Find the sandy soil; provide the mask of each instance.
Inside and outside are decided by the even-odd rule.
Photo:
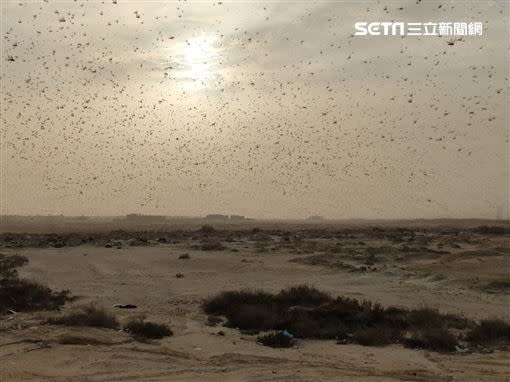
[[[225,250],[205,251],[192,248],[201,238],[190,237],[173,244],[150,243],[145,246],[119,245],[120,249],[88,244],[61,248],[5,248],[3,254],[20,254],[29,258],[29,264],[21,269],[21,276],[41,281],[55,289],[70,289],[79,299],[65,307],[64,311],[77,304],[92,302],[110,309],[122,321],[142,314],[148,319],[170,324],[174,336],[155,341],[138,342],[122,331],[102,329],[51,326],[42,324],[45,317],[54,313],[27,313],[10,315],[1,319],[1,381],[277,381],[510,381],[510,353],[501,351],[488,353],[442,354],[428,351],[407,349],[398,345],[377,348],[354,345],[337,345],[335,341],[303,340],[297,349],[274,349],[258,345],[255,336],[245,335],[234,329],[207,326],[200,304],[203,299],[220,291],[254,287],[276,292],[285,287],[305,283],[335,294],[411,308],[426,306],[478,320],[487,317],[510,318],[510,295],[507,290],[486,290],[489,283],[509,277],[510,240],[504,236],[489,237],[481,235],[459,236],[423,234],[403,243],[376,235],[351,235],[340,240],[332,235],[311,238],[302,233],[282,234],[230,239]],[[117,303],[137,304],[137,309],[125,310],[114,308]],[[64,344],[69,337],[82,337],[84,345]],[[182,253],[189,253],[191,260],[177,259]],[[182,273],[184,278],[175,278],[176,273]]]

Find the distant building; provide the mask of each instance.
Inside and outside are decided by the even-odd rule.
[[[127,221],[136,222],[153,223],[157,223],[166,221],[166,216],[162,215],[146,215],[138,214],[132,213],[134,214],[130,214],[126,215],[126,219]]]
[[[216,214],[210,214],[206,216],[205,219],[210,220],[228,220],[229,218],[229,216],[228,215]]]

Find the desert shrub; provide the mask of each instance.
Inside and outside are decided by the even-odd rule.
[[[379,304],[345,297],[333,298],[328,294],[306,285],[298,285],[273,294],[262,291],[253,291],[247,290],[223,292],[203,302],[202,308],[207,314],[226,317],[226,326],[238,328],[242,330],[271,330],[276,331],[287,330],[297,338],[337,339],[343,343],[353,342],[371,346],[381,346],[402,341],[403,334],[407,332],[406,346],[423,348],[443,352],[456,351],[457,339],[448,329],[468,329],[474,326],[473,322],[462,317],[450,314],[442,314],[433,309],[423,308],[410,310],[393,307],[385,308]],[[501,339],[501,334],[490,335]],[[503,329],[497,333],[506,333]]]
[[[116,317],[102,308],[98,308],[92,305],[87,305],[76,308],[72,311],[61,316],[52,317],[47,320],[47,323],[55,325],[78,326],[98,327],[103,328],[116,329],[119,325]]]
[[[499,342],[505,342],[510,344],[510,325],[502,320],[496,319],[490,319],[486,320],[482,320],[479,325],[475,326],[467,335],[467,340],[472,343],[478,345],[488,345],[493,344]]]
[[[307,285],[298,285],[300,286],[291,287],[287,289],[282,290],[275,298],[283,305],[292,306],[296,305],[307,306],[316,306],[332,300],[330,295]]]
[[[0,254],[0,280],[9,280],[17,278],[18,273],[16,268],[20,267],[28,263],[28,259],[26,257],[19,255],[13,255],[7,256],[3,254]]]
[[[172,331],[167,325],[163,324],[159,324],[151,322],[146,322],[138,320],[134,320],[129,322],[125,327],[124,330],[129,333],[136,337],[151,339],[161,339],[161,338],[173,335]]]
[[[442,327],[444,322],[444,316],[440,314],[438,310],[433,309],[429,308],[421,308],[419,309],[411,310],[407,315],[407,320],[409,324],[413,327],[418,328],[433,328]]]
[[[256,341],[266,346],[277,348],[289,348],[293,346],[294,342],[292,338],[282,333],[284,332],[274,332],[258,337]]]
[[[273,305],[240,305],[238,310],[233,311],[228,318],[227,326],[238,328],[244,330],[256,329],[259,330],[266,330],[278,328],[280,325],[281,320],[280,313],[277,306]]]
[[[211,235],[216,233],[217,232],[215,228],[213,226],[209,225],[202,225],[198,232],[204,235]]]
[[[207,325],[210,326],[216,326],[223,322],[223,319],[220,317],[213,315],[208,315],[207,320]]]
[[[215,297],[205,300],[203,304],[203,308],[206,313],[214,315],[224,315],[228,317],[233,311],[237,309],[239,305],[260,305],[271,304],[273,301],[273,295],[262,291],[255,291],[244,290],[240,291],[230,291],[221,293]]]
[[[446,328],[427,328],[411,334],[413,335],[404,341],[404,346],[411,348],[419,348],[431,350],[439,352],[455,352],[458,345],[456,337],[450,333]]]
[[[384,346],[396,342],[400,337],[400,333],[396,330],[384,327],[370,327],[368,328],[362,329],[355,332],[352,338],[353,341],[361,345],[366,346]]]
[[[326,317],[320,317],[317,312],[299,307],[298,309],[292,309],[287,312],[286,322],[281,325],[282,328],[285,328],[297,338],[309,338],[334,339],[345,336],[349,330],[344,324],[336,319],[330,319]]]
[[[8,310],[21,311],[52,310],[58,309],[65,304],[66,301],[70,300],[69,291],[64,291],[56,292],[45,286],[37,282],[27,280],[18,278],[17,268],[24,265],[29,261],[25,256],[15,255],[7,256],[0,253],[0,313],[4,312]]]
[[[57,310],[72,298],[69,297],[69,291],[65,291],[55,292],[48,287],[36,282],[14,278],[0,281],[0,311],[5,311],[9,309],[20,312],[22,311]]]

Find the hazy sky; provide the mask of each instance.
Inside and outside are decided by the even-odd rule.
[[[4,214],[66,214],[107,215],[131,213],[182,215],[203,215],[209,213],[233,213],[257,217],[304,217],[317,214],[332,218],[496,217],[497,209],[509,215],[509,61],[508,2],[414,1],[289,2],[267,1],[185,2],[181,1],[2,1],[2,209]],[[410,22],[483,21],[483,36],[468,36],[450,46],[447,37],[353,37],[355,21],[399,21]]]

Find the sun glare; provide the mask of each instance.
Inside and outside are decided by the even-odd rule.
[[[186,69],[182,73],[182,77],[194,81],[194,88],[201,88],[206,86],[206,81],[213,77],[213,61],[215,57],[215,49],[212,44],[214,38],[210,37],[200,37],[191,39],[186,42],[187,45],[184,54],[184,64]]]

